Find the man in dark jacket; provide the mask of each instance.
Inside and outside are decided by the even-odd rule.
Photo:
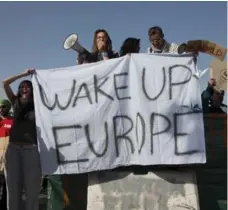
[[[206,90],[203,91],[201,95],[202,101],[203,111],[205,112],[209,112],[209,108],[212,102],[212,97],[215,85],[216,85],[216,80],[213,78],[212,78],[208,81],[208,85],[206,89]]]
[[[205,91],[203,91],[201,95],[202,101],[203,112],[206,113],[225,113],[221,108],[223,100],[224,95],[224,91],[220,91],[215,89],[216,84],[216,80],[213,78],[211,78],[208,83],[208,85]]]

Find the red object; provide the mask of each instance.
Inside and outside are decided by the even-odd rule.
[[[0,139],[1,137],[5,137],[9,136],[9,133],[13,123],[13,118],[11,117],[7,117],[3,119],[0,119]]]

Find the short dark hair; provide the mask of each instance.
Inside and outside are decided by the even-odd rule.
[[[153,35],[156,31],[160,31],[158,32],[164,37],[163,31],[161,27],[157,26],[153,26],[155,27],[150,27],[148,31],[148,36],[149,36]]]
[[[135,38],[130,37],[126,39],[123,43],[120,50],[120,56],[123,56],[129,53],[140,53],[138,52],[140,43],[140,39],[136,38]]]

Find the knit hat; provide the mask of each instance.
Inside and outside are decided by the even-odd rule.
[[[9,110],[11,108],[11,104],[9,100],[5,99],[0,99],[0,106],[5,105]]]

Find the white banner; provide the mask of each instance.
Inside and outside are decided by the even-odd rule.
[[[124,57],[96,63],[64,68],[44,70],[38,70],[32,80],[34,87],[34,94],[36,114],[36,121],[43,174],[61,174],[80,173],[114,168],[120,166],[141,165],[178,164],[206,163],[204,131],[199,80],[196,75],[196,69],[191,55],[173,56],[138,54]]]

